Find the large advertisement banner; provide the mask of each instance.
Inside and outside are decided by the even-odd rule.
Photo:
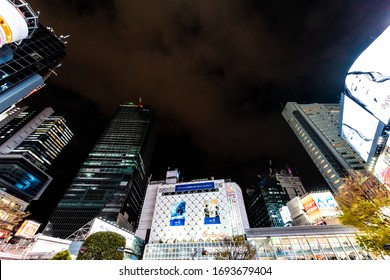
[[[173,203],[170,218],[170,226],[184,226],[185,224],[186,204],[186,202],[184,201]]]
[[[311,195],[316,203],[323,217],[336,217],[342,214],[340,209],[336,201],[331,193],[327,191],[328,192],[315,193],[311,194]]]
[[[25,220],[19,228],[15,234],[15,236],[30,237],[34,236],[41,224],[37,222],[30,220]]]
[[[348,142],[351,147],[361,156],[363,160],[367,162],[374,154],[374,150],[373,146],[376,135],[377,130],[380,129],[379,122],[374,116],[370,115],[367,111],[362,108],[355,102],[347,96],[344,96],[342,119],[341,135],[344,140]]]
[[[389,53],[390,45],[390,27],[388,27],[356,60],[348,71],[345,81],[345,93],[361,106],[385,124],[389,124],[390,118],[390,57]]]
[[[321,219],[328,218],[333,218],[338,216],[342,213],[337,203],[332,194],[328,191],[324,192],[314,193],[309,194],[302,198],[301,201],[304,208],[311,222],[313,223]]]
[[[322,218],[319,208],[311,194],[309,194],[301,199],[302,204],[306,212],[306,213],[311,221],[314,221],[320,218]]]
[[[214,199],[206,200],[204,202],[204,224],[220,224],[220,210],[218,205],[218,201],[215,197]]]

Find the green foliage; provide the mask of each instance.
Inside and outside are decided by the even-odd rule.
[[[252,260],[256,259],[256,249],[246,241],[244,236],[235,236],[232,238],[225,238],[221,243],[221,245],[216,248],[216,255],[215,260]]]
[[[84,252],[79,252],[76,260],[123,260],[124,252],[118,252],[118,248],[125,247],[126,243],[126,239],[121,235],[117,233],[113,232],[97,232],[90,235],[85,241],[84,245],[85,249]]]
[[[61,251],[57,253],[50,259],[52,260],[71,260],[70,252],[67,250],[63,250],[65,251]]]
[[[390,243],[390,192],[388,188],[377,180],[372,174],[368,173],[357,172],[344,179],[344,185],[339,189],[339,193],[335,197],[343,213],[339,219],[342,224],[352,226],[360,230],[363,235],[359,234],[357,240],[361,247],[366,249],[376,255],[386,254],[390,254],[390,252],[383,251],[383,245]]]

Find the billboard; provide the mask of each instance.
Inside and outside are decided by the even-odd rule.
[[[279,209],[280,215],[285,225],[286,224],[292,222],[291,215],[287,206],[284,206]]]
[[[219,224],[221,223],[220,218],[220,210],[218,205],[218,201],[216,198],[212,198],[209,200],[204,200],[204,206],[203,210],[204,216],[204,224]]]
[[[301,199],[302,204],[311,222],[316,222],[321,219],[332,218],[340,216],[342,213],[336,201],[333,196],[329,191],[324,191],[326,192],[311,193],[302,198]]]
[[[34,236],[41,224],[37,222],[30,220],[25,220],[19,228],[15,234],[15,236],[30,237]]]
[[[383,130],[384,125],[377,120],[376,118],[361,107],[349,97],[342,95],[342,106],[341,129],[341,136],[362,158],[366,162],[374,155],[376,147],[377,140]]]
[[[186,202],[184,201],[180,201],[182,202],[173,203],[171,210],[170,221],[170,226],[184,226],[185,224],[186,204]]]
[[[378,159],[374,169],[374,174],[378,179],[380,182],[390,187],[390,140],[388,140],[386,145],[384,149]]]
[[[390,47],[390,27],[388,27],[382,34],[375,39],[355,61],[348,72],[345,81],[345,94],[352,98],[352,99],[385,124],[389,124],[390,118],[390,55],[388,54]]]

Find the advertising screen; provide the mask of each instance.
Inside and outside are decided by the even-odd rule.
[[[383,128],[383,125],[373,116],[366,111],[350,98],[346,96],[343,96],[342,109],[341,136],[366,162],[373,156],[376,146],[374,141],[377,134],[377,130],[381,127]]]
[[[186,204],[185,200],[180,202],[176,203],[173,203],[171,210],[170,221],[170,226],[184,226],[185,224]]]
[[[328,191],[325,192],[311,193],[302,198],[301,201],[306,212],[311,222],[313,223],[325,218],[330,218],[339,216],[342,213],[339,207],[332,194]]]
[[[311,195],[316,203],[320,212],[323,217],[336,217],[340,215],[341,211],[336,201],[333,196],[330,192],[323,192],[319,193],[312,193]]]
[[[355,61],[347,73],[345,81],[345,94],[349,96],[357,102],[361,106],[385,124],[388,124],[390,119],[390,57],[389,53],[390,45],[390,27],[388,27],[381,35],[377,37]]]
[[[291,216],[289,210],[287,206],[283,206],[283,207],[279,209],[281,217],[284,223],[284,224],[288,223],[292,221]]]
[[[30,220],[25,220],[15,234],[15,236],[32,237],[36,233],[39,228],[41,224],[37,222]]]
[[[380,182],[390,187],[390,145],[389,140],[388,140],[384,150],[383,151],[379,157],[375,166],[374,170],[374,174],[378,179]]]
[[[216,198],[212,198],[212,199],[204,201],[204,224],[220,224],[220,212],[218,204],[218,200]]]

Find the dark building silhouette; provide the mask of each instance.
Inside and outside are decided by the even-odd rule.
[[[270,173],[259,176],[258,180],[255,186],[253,186],[247,190],[248,196],[246,203],[249,222],[251,228],[262,227],[283,227],[284,223],[280,214],[280,208],[286,205],[289,200],[289,197],[277,180],[275,174]]]

